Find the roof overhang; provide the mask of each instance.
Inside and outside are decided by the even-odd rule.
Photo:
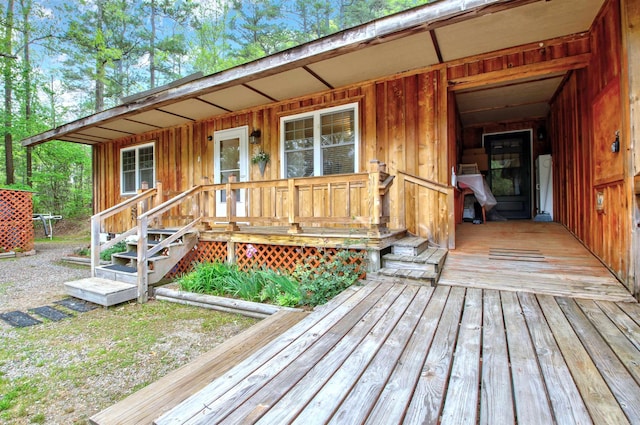
[[[605,0],[441,0],[368,23],[231,69],[200,78],[181,80],[169,86],[142,93],[118,106],[80,119],[23,140],[24,147],[54,140],[61,140],[92,145],[168,127],[179,125],[370,80],[466,57],[524,44],[587,31]],[[494,118],[498,106],[506,101],[521,108],[510,112],[523,116],[544,116],[548,110],[548,101],[562,79],[562,75],[542,81],[522,82],[523,86],[506,85],[489,90],[456,93],[463,122],[467,124]]]

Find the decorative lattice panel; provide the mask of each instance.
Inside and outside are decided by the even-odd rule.
[[[331,259],[339,250],[335,248],[325,248],[275,245],[243,243],[236,243],[236,262],[239,268],[245,270],[253,268],[267,268],[277,270],[285,270],[292,272],[299,263],[306,263],[316,268],[319,264],[319,260],[323,255]],[[350,258],[351,263],[360,263],[361,261],[358,257]],[[362,277],[365,277],[364,271]]]
[[[10,251],[18,249],[25,251],[31,251],[34,247],[34,237],[32,195],[32,192],[19,191],[0,189],[0,251]]]
[[[193,268],[194,263],[205,262],[213,262],[217,261],[221,262],[225,262],[227,258],[227,246],[226,242],[200,241],[197,244],[165,277],[170,278],[174,278],[186,273],[190,272]]]

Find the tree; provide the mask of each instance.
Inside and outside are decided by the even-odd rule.
[[[6,184],[11,185],[15,183],[15,178],[13,152],[12,123],[13,105],[12,106],[13,90],[13,71],[14,57],[12,57],[14,16],[14,0],[8,0],[6,10],[5,27],[3,45],[3,53],[5,54],[3,58],[4,100],[4,139]]]
[[[230,9],[227,1],[222,0],[207,2],[201,2],[195,9],[191,25],[195,32],[191,45],[194,59],[193,65],[195,69],[207,74],[229,68],[237,63],[232,54],[229,54],[231,50],[228,26],[228,20]]]

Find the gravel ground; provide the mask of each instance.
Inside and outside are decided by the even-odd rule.
[[[146,305],[127,303],[108,308],[100,308],[57,322],[46,321],[28,328],[13,328],[0,319],[0,424],[89,424],[88,418],[125,397],[141,387],[190,361],[253,324],[255,320],[199,308],[152,301]],[[88,277],[90,272],[88,267],[65,264],[60,259],[87,243],[86,242],[36,243],[36,255],[10,259],[0,259],[0,313],[17,310],[26,312],[31,308],[48,305],[67,296],[64,292],[63,282]]]
[[[0,313],[15,310],[25,311],[31,308],[47,305],[53,301],[65,298],[63,283],[91,276],[88,267],[70,265],[61,262],[61,258],[73,253],[74,249],[87,244],[80,242],[35,243],[36,255],[0,260]],[[0,320],[1,326],[10,326],[5,323]]]

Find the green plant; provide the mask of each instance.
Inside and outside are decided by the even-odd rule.
[[[106,261],[110,261],[111,259],[111,255],[117,253],[123,252],[127,250],[127,246],[125,242],[120,242],[105,250],[100,253],[100,259]]]
[[[86,247],[82,247],[75,250],[75,254],[79,256],[88,257],[90,256],[91,252],[90,248]]]
[[[269,269],[254,269],[246,271],[240,270],[237,266],[224,263],[216,262],[212,263],[198,263],[193,272],[183,276],[178,281],[181,290],[198,293],[203,293],[221,296],[228,296],[235,297],[250,301],[271,302],[279,305],[292,306],[298,305],[301,298],[301,293],[297,282],[287,274]]]
[[[342,250],[332,256],[325,252],[321,255],[314,258],[318,263],[317,267],[313,265],[313,261],[308,261],[298,266],[292,275],[299,280],[303,304],[313,306],[324,304],[330,299],[358,281],[362,273],[362,270],[366,263],[366,259],[362,253],[348,250]]]
[[[262,150],[260,150],[253,156],[251,160],[253,164],[257,164],[261,162],[268,162],[270,159],[270,154]]]

